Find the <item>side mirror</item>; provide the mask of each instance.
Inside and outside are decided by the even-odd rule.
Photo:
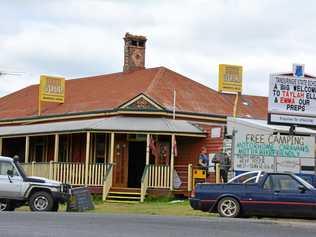
[[[7,174],[9,177],[13,177],[13,170],[7,170]]]
[[[301,185],[298,187],[298,188],[301,193],[305,193],[305,192],[307,189],[305,186]]]

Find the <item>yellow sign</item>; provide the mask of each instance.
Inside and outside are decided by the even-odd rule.
[[[219,64],[219,81],[218,88],[219,92],[224,92],[222,91],[231,92],[241,92],[242,90],[242,66]]]
[[[64,103],[65,87],[65,79],[61,77],[53,77],[49,76],[41,75],[40,79],[39,96],[40,94],[39,100],[42,101],[49,102]]]

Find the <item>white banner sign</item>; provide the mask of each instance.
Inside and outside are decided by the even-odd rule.
[[[270,172],[277,171],[282,171],[299,172],[302,164],[306,163],[303,159],[314,160],[315,139],[314,137],[300,136],[279,135],[255,134],[237,133],[235,137],[234,156],[234,169],[243,171],[262,170]]]
[[[316,116],[316,78],[308,78],[304,77],[298,78],[291,76],[270,75],[269,99],[268,108],[269,113],[280,114],[286,114]]]

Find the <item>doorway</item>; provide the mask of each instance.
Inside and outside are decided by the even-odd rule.
[[[139,188],[141,184],[141,180],[143,172],[145,167],[146,161],[146,142],[140,141],[130,141],[129,143],[128,156],[129,163],[128,164],[128,187],[135,188]]]

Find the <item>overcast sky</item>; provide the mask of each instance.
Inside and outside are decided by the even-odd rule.
[[[0,97],[29,85],[38,83],[40,74],[61,75],[68,79],[117,72],[122,70],[123,62],[123,37],[126,32],[144,35],[148,38],[146,53],[146,67],[164,66],[212,88],[217,89],[218,73],[218,64],[222,63],[243,65],[244,69],[244,94],[261,95],[268,95],[268,82],[270,73],[291,71],[292,62],[305,63],[305,72],[316,75],[316,13],[316,1],[266,0],[161,0],[115,0],[111,1],[101,0],[0,0],[0,71],[13,72],[23,72],[22,75],[0,76]]]

